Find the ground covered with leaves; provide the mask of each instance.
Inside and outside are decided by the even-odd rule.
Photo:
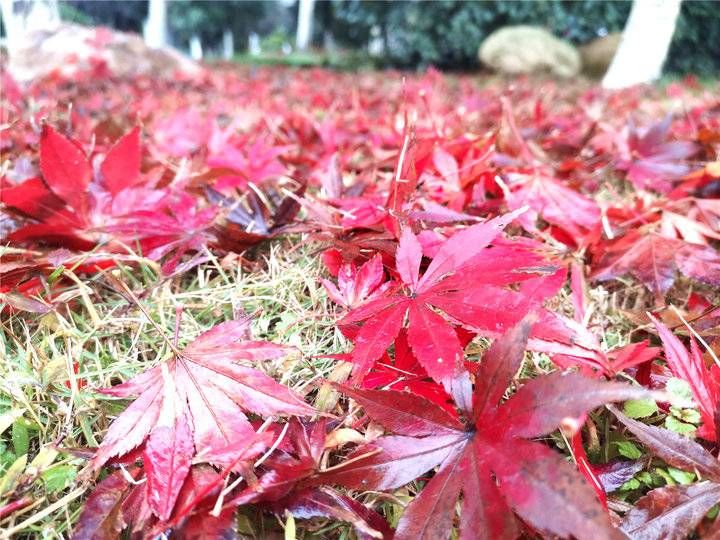
[[[59,73],[22,89],[3,73],[0,204],[0,538],[386,538],[682,538],[692,534],[720,538],[720,463],[717,458],[720,427],[720,293],[720,105],[717,87],[702,87],[690,78],[664,87],[605,92],[588,83],[524,79],[508,81],[439,74],[338,73],[316,70],[210,68],[199,77],[114,79],[100,66],[69,79]]]

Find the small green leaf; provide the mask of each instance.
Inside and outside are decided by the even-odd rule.
[[[12,424],[12,438],[14,453],[18,456],[27,454],[29,447],[29,436],[27,426],[23,418],[19,418]]]
[[[670,430],[680,434],[688,435],[693,433],[697,430],[696,426],[682,422],[673,416],[668,416],[665,420],[665,427]]]
[[[688,423],[699,424],[701,420],[701,417],[698,411],[694,409],[683,409],[676,407],[670,407],[671,414],[680,420]]]
[[[624,414],[634,419],[645,418],[657,413],[658,409],[656,403],[651,400],[630,400],[624,403]]]
[[[52,284],[55,281],[62,275],[65,269],[64,265],[59,265],[48,277],[48,283]]]
[[[648,486],[652,486],[654,484],[654,480],[651,474],[647,471],[640,471],[636,476],[637,479],[644,484]]]
[[[658,474],[663,478],[668,486],[673,486],[677,484],[674,478],[667,471],[663,469],[658,468],[654,471]]]
[[[26,467],[27,461],[27,455],[23,454],[14,461],[0,479],[0,496],[11,491],[16,487],[18,479]]]
[[[692,483],[695,479],[695,474],[690,472],[686,472],[672,467],[668,467],[668,474],[679,484],[686,485]]]
[[[68,487],[75,479],[77,475],[77,468],[72,465],[58,465],[47,470],[42,473],[41,477],[45,484],[46,490],[50,493],[57,493]]]
[[[620,491],[629,491],[637,489],[641,486],[640,482],[637,479],[633,478],[627,481],[621,486]]]
[[[629,459],[639,459],[642,455],[642,451],[633,443],[629,441],[619,441],[614,443],[617,445],[619,454]]]
[[[675,400],[686,403],[694,401],[692,391],[688,383],[684,380],[677,378],[669,378],[666,384],[666,390]]]

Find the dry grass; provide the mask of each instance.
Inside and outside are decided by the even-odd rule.
[[[348,350],[347,344],[334,325],[338,315],[319,281],[324,272],[316,247],[299,238],[287,238],[259,248],[250,272],[235,257],[220,261],[208,252],[209,261],[176,278],[160,279],[156,263],[142,260],[134,267],[119,267],[107,275],[82,276],[64,292],[71,300],[45,315],[4,314],[0,334],[0,493],[6,501],[27,498],[29,505],[0,522],[0,538],[66,539],[94,482],[82,474],[86,461],[78,452],[67,451],[97,447],[113,418],[124,409],[125,402],[104,397],[94,391],[128,379],[167,356],[166,340],[158,334],[158,328],[172,339],[178,312],[181,308],[180,346],[186,344],[207,329],[226,320],[252,314],[254,337],[297,347],[298,354],[261,366],[266,372],[303,394],[321,410],[333,411],[339,397],[321,382],[326,378],[341,380],[348,375],[347,365],[322,356]],[[588,323],[605,350],[628,343],[638,327],[626,317],[628,308],[645,310],[653,300],[638,284],[629,282],[608,286],[599,285],[588,289]],[[422,483],[417,481],[391,494],[372,492],[362,494],[362,500],[383,512],[393,526]],[[350,527],[335,522],[298,523],[298,538],[346,538],[354,535]],[[277,519],[245,508],[237,518],[241,532],[263,538],[264,531],[257,526]],[[527,379],[555,369],[547,355],[528,352],[518,378]],[[571,293],[567,285],[548,307],[572,317]],[[490,342],[477,337],[467,350],[469,358],[477,359]],[[143,309],[115,289],[119,279],[135,293]],[[681,283],[674,295],[679,302],[688,295]],[[554,436],[554,444],[567,452],[566,441]],[[152,325],[143,310],[154,320]]]
[[[87,276],[66,291],[76,299],[46,315],[4,315],[0,335],[0,422],[2,433],[0,452],[0,491],[11,500],[28,496],[33,503],[0,523],[0,538],[19,537],[46,538],[66,538],[93,483],[79,479],[85,460],[61,449],[97,447],[113,417],[121,411],[124,403],[97,394],[95,390],[127,379],[166,356],[165,342],[137,305],[130,303],[110,285],[114,281],[101,275]],[[114,277],[122,279],[136,294],[143,307],[167,336],[173,337],[177,310],[182,307],[180,344],[187,343],[215,324],[246,314],[252,314],[254,336],[297,347],[299,353],[281,361],[265,363],[262,368],[303,395],[315,390],[336,365],[336,361],[315,356],[341,352],[346,347],[341,335],[335,330],[333,309],[318,278],[323,270],[312,246],[286,240],[272,244],[255,271],[246,273],[238,263],[212,259],[178,278],[160,281],[153,264],[113,270]]]

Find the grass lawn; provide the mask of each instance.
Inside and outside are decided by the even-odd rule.
[[[683,496],[716,480],[669,458],[602,406],[609,402],[674,444],[679,433],[694,452],[717,451],[707,411],[716,405],[720,268],[717,190],[720,117],[714,86],[682,81],[606,94],[587,81],[509,80],[463,75],[327,72],[310,57],[292,60],[311,69],[215,66],[196,79],[104,79],[89,71],[69,80],[59,74],[1,98],[0,257],[0,538],[112,538],[136,522],[147,537],[191,538],[197,524],[256,538],[349,538],[416,537],[423,515],[426,538],[451,537],[453,526],[477,534],[472,502],[494,504],[507,523],[486,525],[500,539],[516,532],[582,536],[590,528],[649,527],[632,513],[664,489]],[[250,331],[198,356],[216,357],[240,342],[266,341],[293,348],[280,355],[257,349],[245,364],[294,392],[313,414],[284,413],[280,388],[258,374],[237,405],[246,413],[261,447],[249,457],[231,462],[207,458],[203,419],[181,412],[193,406],[167,366],[190,358],[188,346],[216,325],[248,317]],[[156,389],[163,404],[123,421],[142,398],[119,398],[102,393],[158,367],[158,379],[141,379],[140,390]],[[97,467],[93,460],[124,421],[128,448],[112,452]],[[688,522],[688,532],[714,527],[717,499]],[[227,388],[216,382],[206,409],[219,426]],[[437,437],[448,437],[448,453],[434,461],[418,451]],[[664,498],[657,518],[669,521],[676,508]],[[431,506],[427,493],[445,495],[448,507]],[[251,452],[229,433],[233,455]],[[473,493],[467,483],[484,475],[491,480]],[[528,313],[535,325],[517,338]],[[482,409],[483,387],[496,401]],[[529,502],[540,497],[549,507],[541,512]],[[476,471],[463,473],[472,450]],[[215,481],[205,494],[199,477]],[[647,312],[669,327],[654,326]]]

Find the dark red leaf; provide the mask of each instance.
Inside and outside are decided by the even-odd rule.
[[[145,445],[143,456],[143,461],[147,479],[148,499],[153,512],[162,520],[168,519],[173,510],[178,495],[189,472],[194,451],[192,435],[187,420],[183,414],[175,417],[173,424],[169,426],[158,426],[151,433]]]
[[[477,372],[473,398],[474,420],[478,420],[482,415],[498,405],[511,381],[521,366],[530,332],[535,319],[535,315],[530,315],[506,333],[504,337],[495,341],[487,352],[482,357],[480,367]]]
[[[654,489],[637,501],[636,505],[627,513],[621,527],[624,532],[633,539],[644,540],[654,540],[660,538],[667,540],[683,540],[691,534],[709,510],[720,502],[720,486],[712,482],[702,482],[696,484],[666,487]]]
[[[242,410],[246,410],[264,415],[287,414],[311,414],[315,411],[292,391],[256,369],[239,365],[242,360],[251,362],[285,356],[290,350],[286,347],[265,342],[243,341],[248,331],[248,319],[222,323],[201,335],[178,355],[122,384],[106,390],[106,394],[118,397],[139,396],[111,425],[93,461],[93,466],[99,469],[110,457],[122,455],[140,445],[156,429],[184,415],[190,421],[197,460],[212,463],[227,463],[227,449],[236,444],[242,446],[255,432]]]
[[[80,540],[101,540],[118,538],[121,531],[126,525],[122,514],[121,503],[131,485],[122,470],[116,471],[99,483],[85,503],[83,510],[73,532],[73,538]]]
[[[692,349],[689,353],[685,347],[679,339],[673,335],[667,327],[652,316],[648,315],[654,324],[662,341],[668,366],[675,376],[686,381],[690,387],[699,407],[703,424],[700,431],[702,436],[709,440],[716,440],[715,412],[718,404],[718,389],[715,382],[711,377],[694,339],[691,338]]]
[[[431,435],[444,435],[463,430],[462,424],[445,410],[437,407],[427,400],[407,392],[400,392],[389,390],[363,390],[337,385],[343,393],[356,400],[371,418],[389,430],[400,435],[420,437]]]
[[[638,439],[642,443],[655,455],[661,458],[671,466],[691,472],[697,472],[703,477],[716,481],[720,481],[720,461],[696,442],[683,435],[664,429],[642,423],[627,417],[612,407],[611,409],[615,415]]]
[[[641,388],[618,383],[609,383],[587,378],[575,373],[565,374],[556,373],[534,379],[523,386],[501,409],[494,421],[500,430],[512,435],[529,438],[545,435],[553,431],[566,419],[577,419],[584,413],[606,403],[631,399],[641,399],[650,397],[650,393]]]
[[[296,517],[304,519],[315,517],[326,517],[352,524],[361,540],[367,540],[373,538],[392,539],[392,531],[384,520],[376,513],[360,504],[349,497],[329,488],[322,488],[298,492],[282,505]]]
[[[610,493],[619,489],[645,467],[646,464],[644,460],[629,460],[615,459],[605,464],[592,466],[593,472],[600,482],[605,492]]]
[[[493,449],[490,456],[502,492],[515,511],[538,530],[562,537],[593,538],[623,538],[622,534],[611,526],[609,517],[598,502],[592,489],[572,465],[547,447],[527,442],[518,442],[512,446],[512,452],[502,449]]]
[[[405,395],[387,391],[349,390],[349,394],[361,404],[369,417],[401,434],[417,432],[415,437],[404,435],[384,436],[350,454],[347,460],[318,475],[314,483],[337,483],[355,489],[393,489],[440,466],[435,475],[408,506],[398,525],[396,536],[400,539],[447,538],[452,533],[457,499],[462,498],[460,537],[468,540],[482,534],[489,538],[512,536],[517,528],[511,508],[525,521],[543,533],[568,537],[621,538],[622,534],[613,527],[608,516],[584,478],[562,457],[544,445],[522,439],[546,435],[568,418],[573,420],[605,402],[648,396],[647,391],[629,386],[586,379],[576,374],[544,376],[527,383],[505,404],[496,407],[522,358],[522,347],[530,331],[530,321],[524,321],[519,327],[501,337],[486,356],[485,382],[481,381],[474,405],[482,408],[471,412],[474,423],[460,426],[440,406],[418,400],[414,403]],[[504,360],[510,367],[501,366]]]

